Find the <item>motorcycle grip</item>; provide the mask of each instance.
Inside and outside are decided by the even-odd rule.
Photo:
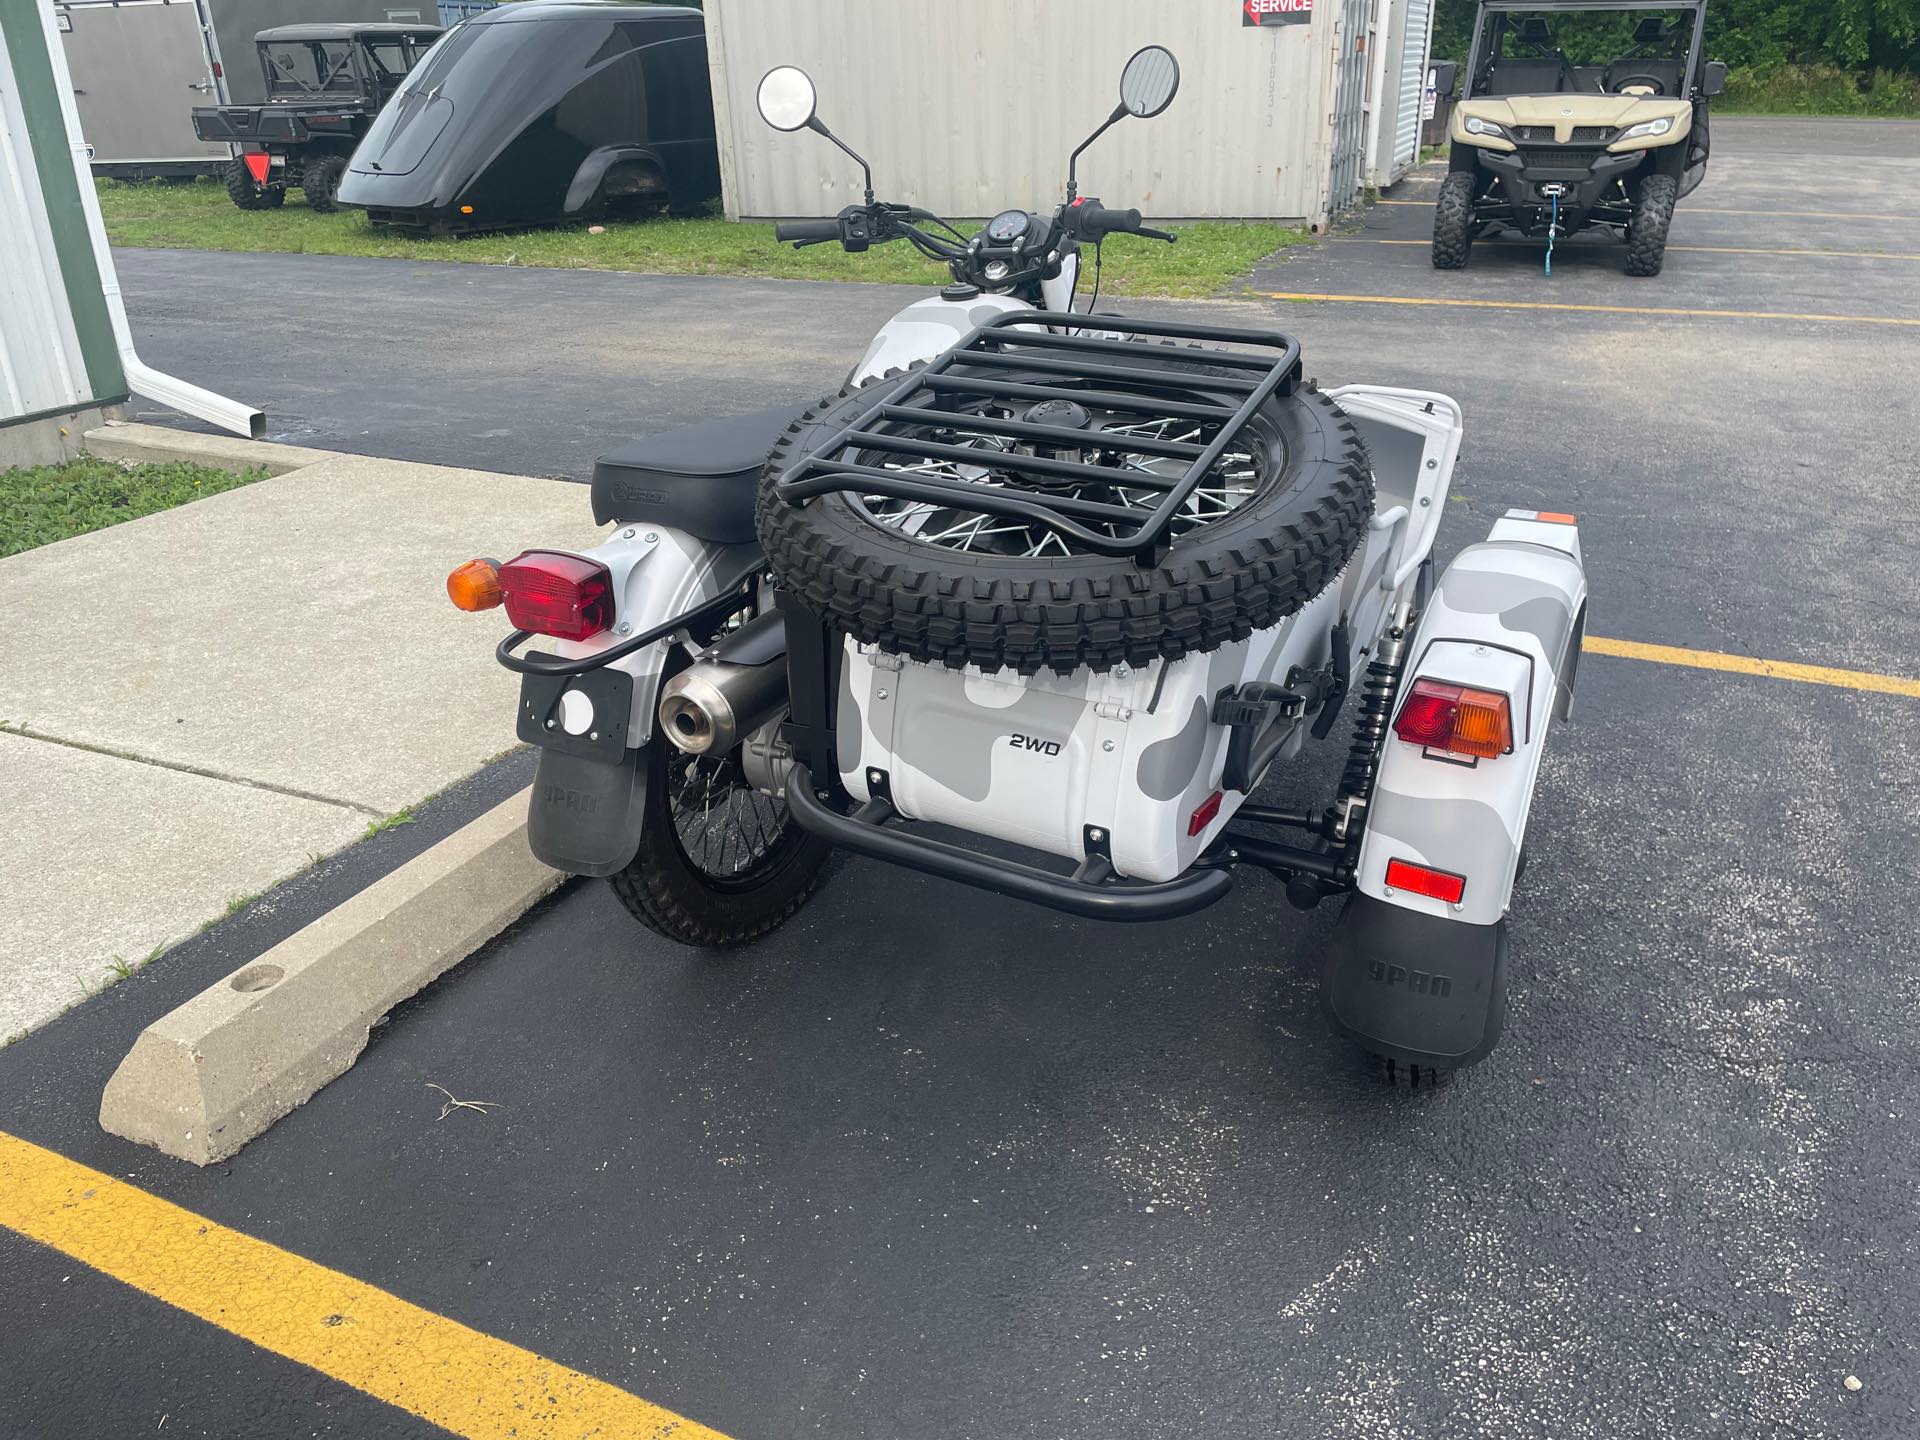
[[[841,227],[838,219],[824,219],[784,222],[777,222],[775,228],[776,241],[818,241],[837,240],[841,238]]]

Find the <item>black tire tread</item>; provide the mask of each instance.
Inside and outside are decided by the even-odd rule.
[[[631,915],[647,928],[674,942],[704,948],[728,948],[749,943],[779,928],[805,905],[823,881],[823,864],[816,863],[804,884],[776,913],[762,915],[749,922],[721,925],[703,919],[685,904],[667,880],[672,872],[663,866],[659,847],[672,842],[649,832],[643,835],[639,851],[627,866],[609,877],[611,888]],[[677,854],[667,858],[677,864]]]
[[[1451,1085],[1457,1072],[1453,1070],[1415,1064],[1375,1054],[1373,1059],[1378,1067],[1381,1078],[1391,1087],[1411,1091],[1429,1091],[1446,1088]]]
[[[345,158],[336,154],[328,154],[314,160],[302,169],[302,186],[308,206],[316,213],[334,213],[342,209],[335,196],[347,163]]]
[[[1432,266],[1437,269],[1456,270],[1466,268],[1474,233],[1473,215],[1476,174],[1468,171],[1450,171],[1443,181],[1437,198],[1433,226],[1431,252]]]
[[[242,210],[260,210],[278,207],[284,200],[284,188],[257,184],[247,170],[243,161],[237,158],[232,160],[224,167],[223,178],[226,190],[232,202]]]
[[[1635,277],[1657,276],[1661,271],[1672,218],[1678,197],[1678,182],[1673,176],[1654,173],[1643,178],[1628,227],[1625,274]]]
[[[1303,386],[1288,402],[1318,410],[1336,459],[1323,462],[1325,494],[1299,521],[1241,541],[1219,555],[1183,555],[1184,536],[1157,567],[1141,567],[1121,556],[1107,575],[1038,577],[943,575],[931,553],[925,567],[835,540],[809,523],[808,510],[777,499],[772,488],[803,431],[854,391],[850,386],[805,411],[775,444],[759,494],[756,525],[771,571],[808,606],[860,641],[922,661],[1033,673],[1046,667],[1064,675],[1082,667],[1103,670],[1209,651],[1280,622],[1320,594],[1345,566],[1364,534],[1375,500],[1370,462],[1356,426],[1330,398]]]

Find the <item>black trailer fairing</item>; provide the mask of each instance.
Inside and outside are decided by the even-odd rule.
[[[340,190],[340,202],[365,208],[375,222],[424,228],[520,226],[577,217],[629,195],[679,207],[697,204],[718,195],[718,168],[702,15],[696,10],[601,0],[532,1],[475,16],[449,32],[421,61],[355,152]]]

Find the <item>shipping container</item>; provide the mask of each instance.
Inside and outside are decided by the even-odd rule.
[[[1164,44],[1182,63],[1182,89],[1167,114],[1148,124],[1128,126],[1081,158],[1081,188],[1106,202],[1164,218],[1249,217],[1320,226],[1356,201],[1370,176],[1366,142],[1379,131],[1375,94],[1404,80],[1397,63],[1388,80],[1377,73],[1376,38],[1413,29],[1401,16],[1416,0],[1054,0],[782,0],[707,0],[709,52],[727,212],[736,219],[824,215],[861,198],[857,168],[816,134],[775,134],[757,118],[754,91],[773,65],[797,64],[815,79],[821,119],[872,163],[879,194],[952,216],[981,217],[1008,207],[1049,208],[1062,196],[1068,154],[1115,105],[1117,77],[1127,57],[1144,44]]]

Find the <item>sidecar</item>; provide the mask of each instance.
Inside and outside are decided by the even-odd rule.
[[[1085,918],[1133,922],[1183,916],[1219,900],[1248,866],[1277,878],[1295,907],[1344,896],[1324,979],[1331,1018],[1399,1077],[1421,1085],[1486,1057],[1504,1024],[1507,915],[1547,732],[1568,714],[1587,595],[1577,527],[1570,515],[1512,510],[1435,579],[1431,554],[1463,430],[1459,407],[1442,395],[1362,385],[1319,392],[1288,335],[1211,327],[1038,312],[992,297],[956,297],[909,306],[889,333],[954,338],[931,362],[900,372],[879,343],[843,392],[795,418],[769,413],[634,443],[602,458],[590,492],[608,542],[583,553],[532,552],[495,572],[515,628],[498,654],[525,677],[518,733],[542,750],[529,831],[536,853],[566,871],[608,875],[637,917],[673,938],[709,945],[752,939],[804,904],[829,848],[844,849]],[[1286,808],[1261,799],[1262,786],[1339,725],[1347,753],[1339,784],[1323,805]],[[754,817],[713,852],[717,790]]]

